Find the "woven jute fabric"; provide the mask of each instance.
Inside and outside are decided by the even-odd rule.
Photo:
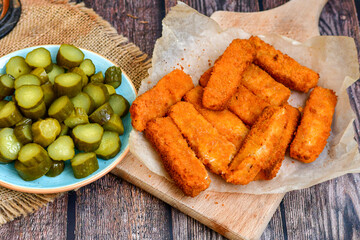
[[[69,3],[63,0],[50,1],[40,0],[22,0],[22,12],[21,17],[16,27],[4,38],[0,40],[0,57],[17,50],[28,47],[40,45],[69,43],[79,47],[93,51],[104,56],[121,67],[124,72],[133,82],[137,89],[142,81],[147,75],[147,71],[150,66],[150,61],[146,55],[140,51],[138,47],[128,41],[125,37],[118,35],[117,31],[107,22],[100,17],[92,10],[87,8],[82,4]],[[49,195],[33,194],[23,193],[0,187],[0,225],[12,220],[19,216],[26,215],[33,212],[59,195],[55,194]]]

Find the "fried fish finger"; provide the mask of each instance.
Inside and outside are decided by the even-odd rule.
[[[163,118],[157,118],[148,122],[145,132],[146,136],[154,146],[160,155],[164,166],[166,170],[175,183],[186,195],[194,197],[209,187],[210,179],[204,166],[201,162],[195,155],[195,154],[190,148],[171,118],[167,117]]]
[[[272,46],[266,43],[256,36],[251,36],[250,41],[254,46],[256,50],[256,56],[254,60],[254,63],[259,66],[271,75],[274,79],[283,84],[287,87],[291,89],[303,92],[308,92],[312,88],[316,86],[319,78],[319,74],[308,68],[299,64],[299,63],[292,58],[276,49]]]
[[[310,94],[309,98],[306,103],[301,121],[294,139],[290,147],[290,156],[293,158],[305,163],[309,163],[315,161],[326,146],[327,140],[330,135],[333,116],[338,98],[332,90],[320,87],[316,87]]]
[[[254,94],[250,91],[244,86],[240,84],[237,92],[233,95],[228,103],[228,109],[235,114],[246,124],[252,126],[257,119],[263,111],[269,104]]]
[[[268,74],[259,67],[253,64],[251,64],[245,71],[242,76],[242,84],[253,93],[257,96],[271,105],[279,106],[286,102],[290,96],[291,92],[289,89],[282,84],[276,81]]]
[[[213,67],[210,67],[209,69],[204,72],[201,76],[199,80],[199,85],[202,87],[206,87],[207,84],[211,76],[213,69]]]
[[[192,104],[187,102],[179,102],[170,108],[169,115],[180,130],[180,131],[187,140],[191,148],[193,149],[197,156],[213,173],[221,175],[226,171],[228,165],[236,152],[236,147],[223,136],[196,110]]]
[[[294,136],[294,134],[298,125],[300,114],[299,110],[289,105],[285,105],[285,107],[288,120],[286,126],[284,133],[282,135],[276,150],[272,157],[275,159],[270,161],[274,163],[269,167],[261,170],[257,176],[256,176],[255,180],[270,180],[274,178],[277,174],[281,166],[285,156],[286,151],[290,143]]]
[[[250,131],[241,148],[229,166],[229,168],[225,176],[226,181],[235,184],[245,185],[254,180],[257,175],[260,171],[273,165],[275,160],[272,156],[276,150],[279,143],[280,139],[284,132],[288,119],[286,116],[286,110],[284,107],[270,106],[265,109]]]
[[[248,40],[240,39],[235,39],[230,44],[223,54],[220,60],[215,63],[211,76],[206,87],[205,86],[202,102],[204,107],[213,110],[223,110],[231,96],[235,93],[237,88],[241,81],[241,76],[243,72],[246,68],[253,60],[255,55],[255,51],[252,45]]]
[[[176,69],[165,76],[151,89],[138,97],[135,100],[130,108],[130,112],[133,126],[136,130],[140,131],[144,130],[148,121],[155,118],[164,116],[168,110],[170,106],[181,100],[181,99],[185,93],[194,87],[192,80],[190,76],[186,74],[181,70]]]
[[[220,111],[214,111],[207,109],[202,106],[202,100],[203,88],[199,85],[185,94],[184,99],[185,101],[190,102],[201,115],[218,130],[219,133],[227,138],[231,142],[235,145],[236,149],[239,149],[242,143],[249,131],[245,124],[234,114],[227,109]]]

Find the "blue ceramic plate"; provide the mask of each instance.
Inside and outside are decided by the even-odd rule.
[[[76,179],[73,174],[70,163],[71,162],[66,160],[65,169],[59,176],[53,178],[45,176],[33,181],[24,181],[17,173],[14,167],[14,163],[2,164],[0,162],[0,185],[18,191],[33,193],[42,193],[44,194],[62,192],[67,191],[84,186],[100,178],[113,169],[125,156],[129,150],[128,142],[130,132],[132,128],[131,123],[130,114],[126,114],[128,115],[122,118],[124,126],[125,132],[120,138],[122,144],[120,152],[114,158],[107,160],[98,159],[99,163],[99,169],[88,177],[81,179]],[[43,46],[32,47],[20,50],[7,55],[0,58],[0,74],[5,74],[5,66],[11,57],[16,56],[21,56],[25,57],[27,53],[36,48],[43,47],[49,50],[51,54],[53,62],[56,62],[56,56],[60,45],[47,45]],[[108,67],[115,65],[115,64],[100,55],[90,51],[82,49],[85,57],[92,60],[96,68],[96,72],[101,71],[104,73]],[[134,86],[126,75],[122,74],[122,85],[116,89],[117,93],[125,97],[131,104],[136,98],[136,92]]]

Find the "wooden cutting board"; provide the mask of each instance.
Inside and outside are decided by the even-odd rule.
[[[256,195],[232,193],[219,193],[206,191],[194,198],[187,197],[173,184],[162,177],[155,174],[150,171],[138,160],[130,153],[129,153],[117,167],[111,173],[117,175],[157,197],[223,235],[231,239],[258,239],[261,235],[281,201],[285,194],[260,195]],[[320,13],[327,0],[293,0],[283,5],[267,11],[252,13],[239,13],[219,11],[214,13],[211,17],[219,23],[223,28],[234,27],[239,27],[252,34],[278,33],[300,41],[303,41],[313,36],[319,36],[318,25]]]

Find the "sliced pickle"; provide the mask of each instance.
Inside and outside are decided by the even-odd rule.
[[[71,160],[71,164],[75,178],[83,178],[88,176],[94,172],[99,169],[98,161],[94,152],[89,152],[91,153],[79,153],[72,159]]]
[[[39,86],[41,85],[41,81],[36,75],[30,74],[25,74],[15,79],[14,86],[15,89],[17,89],[21,87],[21,86],[28,85],[34,85]]]
[[[62,44],[59,49],[57,56],[57,64],[67,69],[72,69],[70,68],[78,67],[84,59],[84,55],[82,51],[78,48],[72,45],[64,44]]]
[[[0,128],[10,127],[14,125],[23,119],[23,117],[13,101],[10,101],[0,109]]]
[[[79,69],[80,67],[83,71],[88,77],[93,75],[94,73],[95,75],[95,66],[92,61],[93,60],[88,59],[84,59],[84,61],[80,64]]]
[[[41,83],[41,85],[44,84],[49,81],[49,77],[45,69],[41,67],[37,67],[39,68],[36,68],[30,73],[36,76],[40,79]]]
[[[110,120],[111,116],[114,112],[109,103],[110,102],[106,102],[94,111],[89,117],[89,119],[91,122],[98,123],[101,125],[103,125]]]
[[[109,101],[110,104],[115,113],[119,115],[120,117],[124,117],[129,111],[130,105],[128,101],[122,95],[114,94],[110,96]]]
[[[5,100],[1,100],[0,103],[0,111],[1,109],[2,108],[10,101]]]
[[[17,56],[10,58],[6,65],[6,73],[11,75],[13,78],[17,78],[22,75],[27,74],[31,72],[32,68],[26,63],[24,58],[20,56]]]
[[[104,84],[104,85],[107,89],[110,96],[117,93],[116,92],[116,91],[114,87],[108,84]]]
[[[82,87],[83,87],[88,84],[88,78],[87,76],[81,68],[77,67],[76,67],[72,69],[71,68],[71,72],[76,73],[80,75],[82,79]]]
[[[53,88],[53,85],[49,82],[46,83],[42,85],[41,86],[41,87],[43,91],[44,96],[44,100],[46,107],[49,107],[56,98],[56,96],[55,92]]]
[[[46,115],[46,106],[44,101],[42,101],[39,105],[35,107],[30,109],[26,109],[20,108],[20,109],[24,116],[33,120],[37,120],[45,117]]]
[[[32,126],[33,139],[34,143],[37,143],[44,147],[46,147],[55,141],[56,137],[60,134],[61,130],[61,127],[59,123],[56,119],[52,118],[47,118],[47,119],[36,121]]]
[[[3,128],[0,132],[0,162],[2,163],[6,163],[11,162],[17,159],[19,151],[20,151],[22,145],[21,144],[16,137],[12,128]]]
[[[101,71],[95,74],[90,77],[90,82],[93,83],[104,83],[104,77],[102,72]]]
[[[55,177],[59,175],[63,172],[65,167],[65,163],[62,161],[50,161],[52,162],[51,166],[49,170],[45,175],[49,177]]]
[[[65,73],[65,69],[64,68],[59,66],[55,64],[53,64],[53,67],[51,71],[49,72],[48,73],[49,80],[53,85],[56,77],[56,76],[61,75],[59,74]]]
[[[23,117],[21,121],[20,121],[14,126],[28,125],[32,125],[32,119],[24,117]]]
[[[105,83],[111,85],[116,89],[117,88],[121,85],[122,79],[122,72],[120,68],[115,66],[112,66],[107,69],[105,73]]]
[[[14,90],[14,80],[11,75],[7,75],[6,73],[6,75],[2,75],[0,78],[0,98],[4,98],[5,97],[13,94]]]
[[[69,160],[73,158],[75,154],[74,143],[71,137],[69,136],[60,136],[52,143],[48,146],[47,150],[49,155],[52,160],[60,161],[64,161]]]
[[[71,98],[71,97],[75,97],[80,91],[81,93],[82,85],[82,79],[80,75],[76,73],[70,72],[66,73],[64,73],[59,75],[55,78],[54,85],[54,89],[58,97],[59,96],[63,96],[65,95]]]
[[[78,108],[76,107],[68,118],[64,120],[64,124],[70,128],[73,128],[77,126],[78,125],[89,123],[88,115],[87,115],[85,110],[82,108]]]
[[[76,146],[78,150],[88,152],[92,152],[96,150],[99,147],[103,133],[103,129],[100,125],[96,123],[91,123],[93,124],[88,124],[80,125],[76,126],[72,131],[72,136]]]
[[[40,86],[30,85],[25,85],[18,88],[15,92],[15,99],[18,106],[25,109],[29,109],[33,108],[37,106],[42,102],[43,102],[43,92],[41,87]]]
[[[59,135],[60,136],[68,135],[69,133],[69,127],[68,127],[63,123],[59,124],[61,125],[61,131]]]
[[[99,147],[95,152],[98,157],[106,160],[114,157],[119,153],[121,146],[119,135],[115,132],[108,131],[104,131],[104,133]]]
[[[33,126],[25,124],[27,125],[20,125],[15,127],[14,129],[14,133],[19,142],[24,145],[33,141],[32,132],[32,127]]]
[[[111,116],[111,117],[103,126],[104,130],[109,131],[113,131],[119,134],[119,135],[123,135],[124,131],[124,128],[123,123],[120,117],[120,116],[115,113],[114,112]]]
[[[89,114],[93,112],[95,105],[94,101],[92,99],[88,94],[84,92],[80,92],[79,94],[72,98],[71,99],[72,104],[73,102],[74,107],[80,107],[84,109],[85,109],[86,113]]]
[[[69,117],[72,112],[74,108],[74,107],[68,96],[62,96],[54,101],[51,105],[48,110],[48,115],[56,119],[60,122],[64,121],[67,117]]]
[[[40,47],[41,48],[37,48],[28,53],[25,60],[27,64],[31,67],[36,68],[40,67],[46,69],[51,69],[52,62],[51,59],[51,55],[49,51],[47,49]]]
[[[105,84],[97,83],[90,83],[83,88],[83,92],[87,93],[93,100],[95,104],[95,108],[97,108],[109,100],[109,94],[107,88],[103,85]]]

